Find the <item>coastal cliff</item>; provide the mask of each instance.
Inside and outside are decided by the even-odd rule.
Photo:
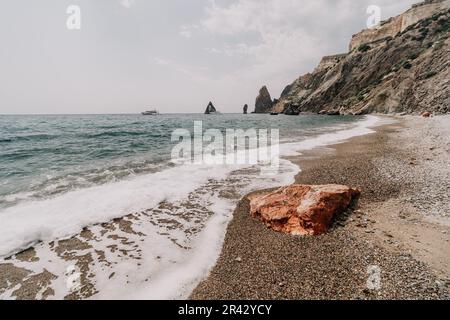
[[[424,112],[445,113],[450,112],[450,0],[428,0],[414,6],[403,14],[385,21],[378,28],[365,30],[353,36],[348,53],[324,57],[314,71],[300,77],[284,89],[279,100],[270,111],[284,114],[288,111],[309,112],[334,115],[339,114],[351,114],[356,115],[372,113],[420,113]]]

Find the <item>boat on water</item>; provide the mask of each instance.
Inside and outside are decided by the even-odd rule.
[[[160,115],[160,113],[156,110],[149,110],[151,111],[146,111],[141,113],[142,115],[149,116],[153,116]]]

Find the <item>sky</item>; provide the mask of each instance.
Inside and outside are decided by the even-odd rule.
[[[273,98],[277,98],[285,87],[301,75],[313,70],[323,56],[346,52],[352,35],[365,28],[368,19],[367,6],[379,5],[383,20],[403,12],[419,0],[149,0],[0,0],[0,114],[97,114],[136,113],[150,109],[157,109],[163,113],[202,113],[211,100],[221,112],[242,112],[243,105],[248,104],[253,109],[258,90],[266,84]],[[70,10],[74,5],[79,9],[79,15]]]

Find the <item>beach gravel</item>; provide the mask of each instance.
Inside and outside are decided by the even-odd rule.
[[[397,124],[380,127],[375,134],[355,138],[350,141],[335,147],[337,151],[317,150],[294,159],[301,165],[302,171],[296,179],[299,184],[342,184],[361,189],[362,193],[358,206],[341,217],[328,234],[316,237],[296,237],[271,231],[249,215],[249,202],[245,197],[239,204],[234,213],[234,218],[228,228],[224,246],[219,260],[207,279],[200,284],[190,296],[194,299],[449,299],[448,287],[425,259],[418,259],[418,254],[408,247],[410,239],[399,243],[397,229],[402,230],[399,220],[392,221],[380,214],[375,215],[369,211],[393,200],[404,201],[405,195],[410,195],[417,207],[423,206],[419,194],[428,186],[423,176],[409,170],[411,158],[419,159],[418,154],[422,154],[428,142],[416,143],[412,149],[404,142],[417,139],[422,130],[433,130],[434,126],[415,122],[425,120],[413,118]],[[431,193],[435,190],[433,185],[443,184],[445,176],[436,172],[432,177],[435,181],[428,188]],[[442,210],[434,213],[442,217],[447,213]],[[446,148],[441,142],[437,141],[438,148]],[[448,252],[442,259],[448,264]],[[441,154],[438,162],[448,156]],[[424,129],[416,130],[408,126],[415,126]],[[384,224],[394,229],[383,229]],[[402,211],[391,206],[392,211]],[[435,203],[433,199],[425,203]]]

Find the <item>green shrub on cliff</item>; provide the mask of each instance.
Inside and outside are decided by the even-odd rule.
[[[428,35],[429,31],[428,28],[421,28],[419,31],[422,37],[424,38]]]
[[[411,60],[414,60],[418,58],[420,54],[421,53],[415,52],[413,53],[412,53],[407,57]]]
[[[359,92],[357,96],[358,101],[363,101],[365,98],[365,93],[363,92]]]
[[[438,22],[439,26],[438,27],[436,30],[437,33],[446,32],[450,32],[450,20],[448,19],[442,19],[438,20]]]
[[[405,61],[402,66],[403,66],[404,69],[410,69],[412,68],[412,64],[408,61]]]
[[[367,44],[362,44],[358,47],[358,51],[361,52],[366,52],[372,48]]]
[[[432,20],[432,18],[427,18],[425,19],[420,22],[420,26],[425,27],[429,26],[431,24]]]
[[[423,76],[424,79],[428,79],[433,77],[438,74],[437,73],[436,71],[431,71],[427,73]]]

